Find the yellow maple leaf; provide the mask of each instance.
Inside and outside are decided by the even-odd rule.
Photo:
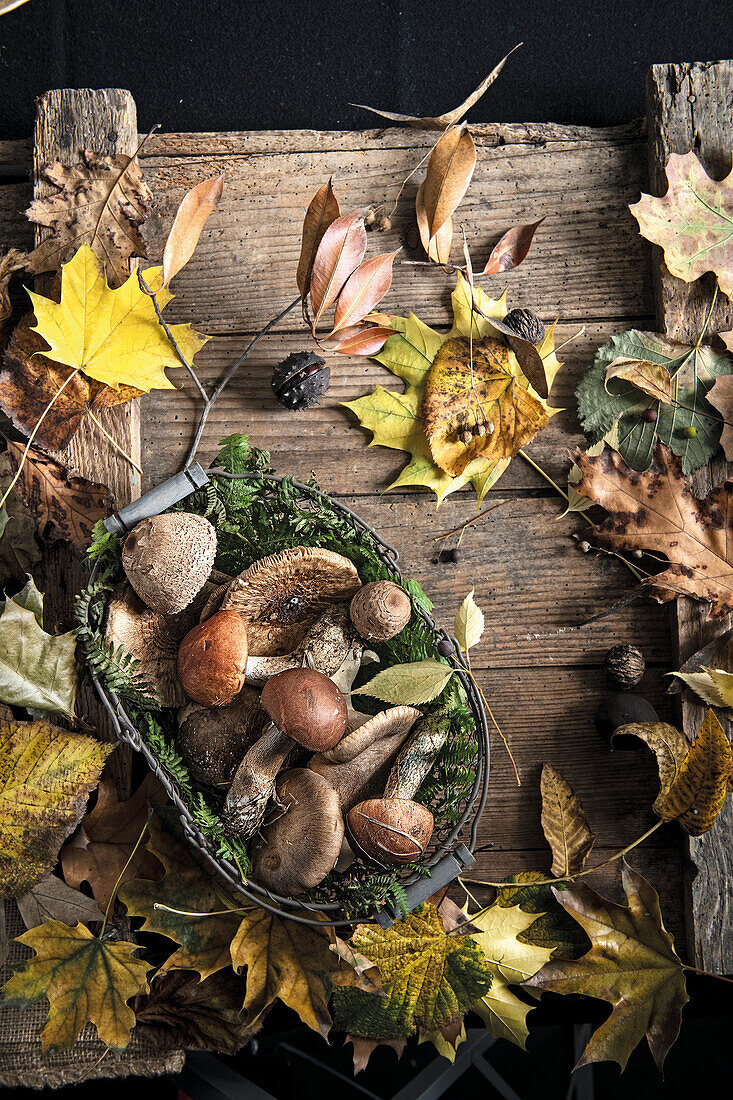
[[[180,367],[180,362],[156,316],[152,299],[142,291],[135,271],[118,289],[109,289],[102,264],[88,245],[83,245],[61,270],[61,295],[59,304],[29,290],[37,322],[35,330],[50,346],[49,350],[39,353],[56,362],[67,365],[115,389],[124,384],[145,392],[153,388],[166,389],[175,388],[165,374],[165,367]],[[191,324],[177,324],[169,326],[183,354],[190,361],[209,338],[192,329]],[[144,272],[148,283],[153,290],[161,286],[160,267]],[[171,300],[171,294],[165,290],[158,290],[157,299],[161,308]]]
[[[5,1001],[23,1006],[45,999],[49,1001],[48,1017],[40,1035],[42,1051],[71,1048],[87,1022],[95,1024],[100,1040],[113,1049],[124,1049],[129,1042],[131,1030],[135,1023],[135,1014],[127,1002],[137,994],[148,991],[147,975],[152,965],[134,957],[138,945],[122,941],[113,942],[96,937],[82,924],[70,927],[56,920],[49,920],[18,937],[18,941],[33,948],[36,953],[5,985],[2,992]]]

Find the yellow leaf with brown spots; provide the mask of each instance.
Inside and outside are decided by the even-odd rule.
[[[549,417],[543,402],[530,389],[513,353],[505,343],[493,337],[486,337],[478,341],[460,338],[447,341],[437,353],[427,379],[422,408],[422,417],[432,456],[438,466],[453,476],[461,475],[471,460],[480,457],[492,460],[510,459],[547,424]]]
[[[70,927],[56,920],[49,920],[18,937],[19,942],[31,947],[37,953],[3,987],[3,1000],[23,1007],[45,999],[49,1001],[48,1017],[40,1035],[42,1051],[72,1048],[84,1025],[90,1022],[96,1026],[99,1039],[114,1050],[124,1049],[129,1043],[131,1030],[135,1023],[135,1014],[127,1002],[138,994],[148,991],[147,976],[152,964],[136,958],[133,953],[139,946],[128,942],[104,940],[96,937],[82,924]]]
[[[691,835],[698,837],[712,828],[728,793],[728,785],[733,769],[733,750],[723,728],[712,710],[708,709],[700,729],[666,795],[659,811],[663,821],[676,820]]]

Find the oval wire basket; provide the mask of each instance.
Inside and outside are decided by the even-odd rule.
[[[280,896],[244,877],[236,865],[217,854],[211,842],[203,834],[168,773],[133,724],[119,696],[88,667],[95,689],[110,717],[117,737],[143,756],[178,811],[183,831],[191,845],[232,889],[263,909],[300,923],[337,927],[362,922],[377,922],[386,927],[401,915],[397,903],[368,914],[345,916],[339,902],[319,902]],[[462,809],[457,822],[437,828],[418,870],[399,880],[410,910],[455,878],[464,867],[472,865],[480,818],[487,800],[490,754],[488,724],[483,701],[467,673],[468,665],[456,639],[437,626],[431,616],[413,600],[413,613],[419,616],[437,642],[446,639],[452,643],[454,653],[449,659],[466,694],[466,702],[474,720],[477,755],[472,789],[461,799]],[[105,521],[106,530],[123,535],[142,519],[166,510],[208,484],[209,475],[227,479],[283,483],[286,479],[271,473],[235,474],[215,467],[204,471],[196,464],[150,491]],[[398,567],[399,552],[350,509],[314,487],[287,478],[290,485],[305,500],[326,502],[348,522],[357,540],[367,533],[373,541],[375,552],[391,579],[404,586],[404,579]],[[93,583],[100,567],[95,563],[89,583]],[[459,839],[465,828],[468,834],[466,844]],[[296,535],[292,545],[300,544]]]

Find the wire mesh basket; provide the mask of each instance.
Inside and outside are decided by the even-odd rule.
[[[443,887],[474,862],[478,824],[486,802],[489,773],[489,739],[487,719],[483,701],[468,673],[468,664],[455,638],[437,626],[427,610],[413,600],[413,614],[419,617],[436,644],[448,639],[453,647],[449,660],[465,693],[466,704],[473,719],[476,752],[473,784],[453,806],[452,820],[437,826],[427,850],[416,867],[406,869],[400,878],[400,901],[387,900],[370,912],[345,912],[341,901],[314,901],[306,898],[279,896],[243,874],[235,863],[218,854],[215,846],[199,827],[176,782],[136,728],[118,694],[90,667],[89,671],[96,690],[109,715],[118,738],[143,756],[178,812],[187,840],[233,891],[274,914],[300,923],[337,926],[374,921],[387,928],[407,907],[409,911]],[[399,553],[353,511],[313,486],[265,472],[235,474],[216,468],[205,471],[195,463],[107,519],[104,525],[109,533],[123,536],[143,519],[168,510],[210,485],[210,477],[256,482],[264,495],[286,481],[304,509],[324,502],[343,519],[356,544],[367,537],[388,578],[405,587],[405,582],[398,567]],[[93,586],[100,566],[96,563],[88,583]],[[296,532],[291,540],[294,547],[302,542]]]

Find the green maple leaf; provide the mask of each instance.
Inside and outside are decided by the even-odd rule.
[[[722,427],[720,415],[711,407],[706,398],[716,379],[731,372],[731,357],[707,346],[691,347],[674,345],[657,335],[631,330],[613,338],[597,352],[594,362],[581,381],[576,392],[579,417],[586,436],[591,444],[596,444],[615,429],[614,446],[633,470],[644,471],[651,464],[655,443],[658,438],[681,458],[684,472],[690,473],[706,464],[718,449]],[[670,373],[672,404],[656,400],[626,380],[616,378],[606,381],[606,370],[609,364],[619,358],[641,360],[662,366]],[[649,408],[656,412],[656,420],[649,422],[642,417]],[[685,430],[692,428],[695,434],[691,439]]]
[[[0,618],[0,701],[9,704],[73,717],[77,686],[75,654],[76,638],[73,631],[57,636],[47,634],[42,628],[42,597],[31,579],[16,597],[5,601]]]
[[[607,900],[582,884],[556,893],[558,901],[586,932],[592,944],[591,949],[578,960],[553,959],[526,983],[531,988],[563,994],[582,994],[609,1002],[614,1007],[611,1015],[593,1034],[578,1064],[613,1059],[624,1069],[632,1051],[645,1036],[659,1069],[679,1032],[682,1008],[688,999],[683,968],[674,950],[673,940],[663,925],[657,894],[648,882],[623,861],[622,880],[628,904],[624,906]]]

